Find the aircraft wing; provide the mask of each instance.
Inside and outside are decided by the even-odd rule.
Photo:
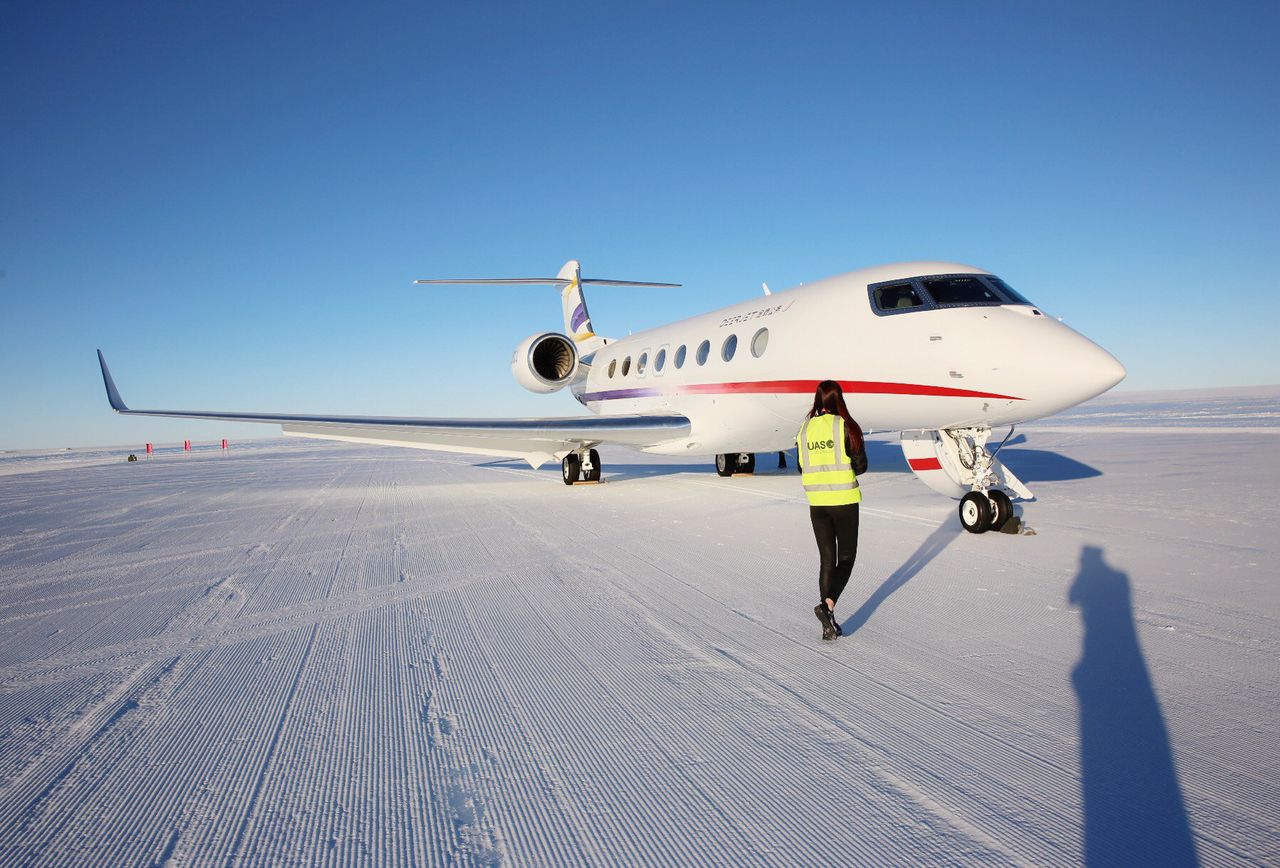
[[[581,446],[608,442],[641,448],[688,435],[691,423],[682,415],[640,415],[543,418],[483,419],[453,419],[179,410],[134,410],[124,404],[101,350],[97,352],[110,406],[118,414],[280,424],[285,435],[485,455],[522,458],[535,468]]]

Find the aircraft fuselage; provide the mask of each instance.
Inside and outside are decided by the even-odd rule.
[[[938,305],[891,311],[878,310],[872,288],[921,276],[989,274],[969,266],[942,262],[916,262],[857,271],[761,297],[613,341],[593,352],[571,390],[579,402],[600,416],[679,412],[692,422],[689,436],[649,446],[646,451],[668,454],[705,454],[729,451],[762,452],[789,448],[821,379],[841,381],[851,412],[865,430],[906,430],[1005,426],[1051,415],[1105,391],[1125,376],[1123,366],[1097,344],[1030,304]]]

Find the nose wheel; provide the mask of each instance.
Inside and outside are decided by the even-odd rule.
[[[990,527],[998,531],[1004,528],[1006,524],[1014,514],[1014,509],[1012,501],[1005,492],[998,489],[992,489],[986,493],[993,507],[993,513]]]
[[[986,492],[977,491],[968,493],[961,499],[958,510],[961,523],[965,530],[971,533],[980,534],[994,528],[998,530],[1004,527],[1014,513],[1013,505],[1009,497],[1000,489],[992,489]]]
[[[978,534],[984,533],[991,527],[993,512],[991,504],[983,492],[968,492],[961,500],[959,506],[959,515],[961,523],[965,530],[971,533]]]

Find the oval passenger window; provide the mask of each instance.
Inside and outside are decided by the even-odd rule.
[[[767,347],[769,336],[768,328],[760,328],[752,339],[751,346],[751,350],[754,357],[759,358],[763,355]]]
[[[726,362],[730,362],[736,351],[737,339],[736,335],[730,335],[724,342],[722,346],[722,359]]]

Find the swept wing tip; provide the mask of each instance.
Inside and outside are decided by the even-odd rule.
[[[123,401],[110,373],[102,350],[98,348],[97,353],[101,371],[109,402],[113,410],[117,412],[127,412],[128,408]]]

